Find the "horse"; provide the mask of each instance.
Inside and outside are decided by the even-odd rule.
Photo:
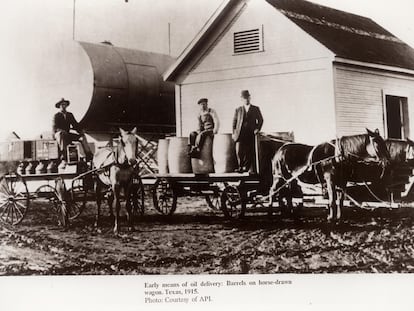
[[[102,198],[101,190],[104,186],[109,187],[112,191],[108,201],[112,215],[112,205],[115,204],[114,226],[113,231],[116,236],[119,230],[119,226],[118,222],[120,207],[120,196],[121,190],[123,190],[126,203],[127,218],[130,228],[133,228],[133,221],[131,203],[130,197],[133,186],[133,179],[135,172],[135,166],[137,163],[138,137],[136,128],[129,132],[120,128],[120,143],[116,146],[110,146],[97,150],[93,158],[93,165],[98,171],[98,177],[95,187],[96,193],[97,209],[95,226],[99,226],[100,218],[100,210]]]
[[[345,193],[345,187],[347,183],[351,178],[352,169],[354,164],[359,162],[370,163],[380,163],[382,167],[386,167],[390,161],[390,156],[384,140],[379,134],[377,130],[374,132],[367,129],[367,133],[358,135],[346,136],[314,146],[295,143],[288,143],[282,146],[276,153],[272,161],[273,172],[274,178],[272,186],[269,192],[270,201],[269,206],[272,205],[275,193],[280,191],[279,200],[279,205],[283,207],[283,197],[287,198],[287,203],[290,208],[292,207],[292,195],[293,189],[300,189],[296,182],[298,180],[306,184],[320,184],[326,187],[328,194],[328,206],[329,210],[327,218],[329,222],[340,219]],[[341,194],[339,207],[336,204],[336,187],[342,189]]]
[[[390,160],[391,164],[402,164],[404,163],[409,165],[414,166],[414,141],[407,138],[405,140],[395,139],[390,138],[385,140],[386,146],[390,154]]]

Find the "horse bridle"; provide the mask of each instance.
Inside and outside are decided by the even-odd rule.
[[[112,155],[113,155],[115,160],[114,161],[115,165],[120,166],[130,166],[128,163],[128,159],[125,150],[125,144],[121,137],[120,142],[121,143],[114,147],[112,147]],[[119,159],[119,153],[121,149],[123,150],[124,154],[123,162],[120,162]],[[137,156],[138,144],[138,140],[137,138],[135,149],[135,156]],[[133,165],[131,165],[134,169],[138,162],[137,160],[137,163]],[[126,165],[124,164],[127,163]]]
[[[413,160],[414,159],[410,159],[409,160],[408,155],[413,154],[414,154],[414,146],[409,143],[411,142],[407,142],[407,146],[405,150],[405,161]],[[410,148],[413,151],[411,152],[410,153]]]

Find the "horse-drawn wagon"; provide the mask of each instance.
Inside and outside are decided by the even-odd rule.
[[[97,151],[93,160],[87,159],[85,153],[81,150],[81,146],[75,143],[67,147],[67,161],[63,162],[58,166],[58,153],[52,153],[50,158],[28,159],[3,163],[0,179],[0,221],[10,225],[17,225],[23,220],[33,200],[49,206],[57,215],[61,225],[66,226],[70,220],[77,218],[82,212],[88,201],[100,202],[104,195],[111,204],[114,199],[119,203],[120,196],[118,191],[114,192],[110,184],[103,185],[98,179],[110,176],[110,170],[114,163],[119,163],[132,157],[124,153],[122,158],[120,150],[124,150],[123,136],[119,141],[113,139],[108,146]],[[144,213],[144,188],[138,172],[133,165],[126,165],[130,168],[128,176],[130,183],[130,190],[123,198],[132,209],[130,213],[134,215]],[[136,134],[124,134],[134,138],[125,145],[133,145],[131,152],[135,161],[136,148],[138,139]],[[96,166],[95,156],[104,153],[104,161]],[[118,215],[119,207],[116,214]]]
[[[38,200],[47,205],[57,214],[60,223],[65,226],[69,220],[73,219],[79,216],[85,206],[88,199],[90,199],[90,194],[93,189],[93,183],[92,176],[88,174],[84,174],[88,169],[88,164],[82,161],[66,165],[70,169],[53,172],[41,172],[35,173],[27,171],[19,171],[14,164],[14,169],[8,169],[6,173],[0,177],[0,220],[4,223],[11,225],[17,225],[23,220],[33,200]]]
[[[157,174],[143,176],[144,183],[153,183],[152,196],[154,208],[160,213],[166,215],[172,215],[176,210],[178,198],[186,196],[197,196],[205,198],[207,205],[214,210],[223,212],[224,216],[231,219],[241,218],[248,212],[267,211],[267,207],[263,204],[262,199],[271,186],[272,180],[272,173],[271,162],[274,152],[286,142],[292,141],[292,137],[286,133],[278,133],[278,135],[260,135],[256,137],[256,153],[254,171],[242,173],[233,171],[237,166],[234,145],[229,134],[217,134],[213,142],[220,141],[220,144],[206,142],[206,147],[201,150],[201,159],[191,159],[192,164],[183,165],[189,169],[171,171],[161,171]],[[184,162],[191,162],[186,152],[181,152],[179,161],[181,166]],[[207,171],[201,168],[197,162],[206,162]],[[159,164],[166,161],[159,158]],[[225,160],[227,163],[218,163]],[[224,141],[227,145],[223,146]]]
[[[258,212],[275,213],[297,206],[328,207],[328,220],[340,219],[340,206],[363,208],[392,207],[408,206],[407,199],[411,189],[409,178],[412,174],[411,162],[413,158],[414,143],[408,140],[383,140],[379,134],[368,130],[365,134],[342,137],[316,146],[310,146],[291,142],[269,135],[258,137],[256,145],[256,173],[215,172],[203,174],[191,173],[162,173],[144,177],[144,179],[155,178],[153,193],[154,206],[161,214],[172,215],[176,209],[178,198],[184,196],[204,196],[209,206],[214,209],[220,209],[227,218],[240,218],[247,213]]]

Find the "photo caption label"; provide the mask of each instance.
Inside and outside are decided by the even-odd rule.
[[[292,280],[281,280],[277,279],[273,280],[263,280],[259,279],[255,280],[235,280],[213,281],[195,281],[173,282],[144,282],[144,304],[171,304],[208,303],[214,300],[211,294],[211,289],[242,287],[255,287],[272,286],[291,285],[293,284]]]

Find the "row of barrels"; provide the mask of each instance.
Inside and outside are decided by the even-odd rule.
[[[168,174],[193,173],[197,174],[220,173],[226,173],[233,172],[237,167],[237,161],[235,151],[235,145],[233,140],[231,134],[217,134],[212,137],[206,137],[200,151],[199,157],[195,158],[191,158],[188,153],[189,149],[188,141],[188,137],[171,137],[164,139],[160,139],[158,143],[158,152],[157,156],[159,172],[161,174]]]
[[[65,162],[61,162],[57,160],[44,160],[42,161],[20,161],[17,165],[16,172],[21,175],[33,175],[57,173],[65,173],[66,164]]]

